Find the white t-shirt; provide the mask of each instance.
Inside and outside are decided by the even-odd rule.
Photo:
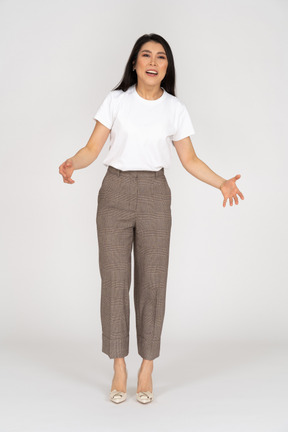
[[[122,90],[113,90],[109,92],[98,109],[93,119],[97,120],[111,130],[109,151],[103,162],[106,167],[110,165],[121,170],[149,170],[156,171],[170,166],[171,162],[173,144],[172,140],[177,141],[195,133],[192,122],[186,107],[177,97],[170,94],[163,88],[164,92],[161,97],[155,100],[148,100],[141,97],[138,93],[135,84],[128,88],[126,92]]]

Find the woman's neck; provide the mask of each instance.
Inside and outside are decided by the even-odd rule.
[[[150,86],[144,85],[140,83],[136,83],[136,90],[139,95],[143,98],[149,100],[154,100],[159,99],[162,95],[164,91],[160,86],[160,85],[155,86]]]

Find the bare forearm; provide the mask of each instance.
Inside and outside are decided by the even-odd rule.
[[[97,155],[90,149],[86,146],[82,148],[71,158],[73,160],[73,164],[75,169],[81,169],[86,167],[90,165],[97,157]]]
[[[183,165],[186,170],[192,175],[198,179],[216,188],[220,189],[220,187],[226,179],[218,175],[209,168],[202,160],[197,157],[191,159]]]

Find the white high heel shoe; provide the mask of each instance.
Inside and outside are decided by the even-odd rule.
[[[127,398],[127,392],[120,391],[116,389],[110,391],[109,400],[115,403],[119,403],[124,402]],[[128,377],[128,371],[126,367],[127,379]]]
[[[147,391],[139,391],[141,392],[136,392],[136,397],[137,401],[138,401],[144,404],[152,402],[154,398],[153,392]],[[140,366],[138,373],[138,380],[139,378],[139,373],[141,368]]]

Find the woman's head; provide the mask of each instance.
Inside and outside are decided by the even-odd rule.
[[[138,78],[149,82],[154,83],[158,82],[160,86],[164,88],[169,93],[175,96],[175,71],[173,55],[170,47],[167,41],[158,34],[150,33],[142,36],[136,41],[130,55],[126,65],[123,77],[120,83],[114,90],[121,90],[125,91],[132,85],[138,82]],[[145,73],[149,68],[157,70],[158,74],[157,76],[150,77]]]

